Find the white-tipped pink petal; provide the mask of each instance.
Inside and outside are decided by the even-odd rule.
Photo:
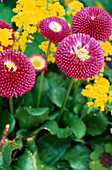
[[[93,38],[92,38],[88,35],[83,34],[81,33],[77,33],[79,34],[74,34],[70,35],[67,37],[62,41],[60,43],[55,54],[55,60],[59,68],[60,67],[62,71],[63,72],[64,72],[71,77],[73,77],[76,79],[86,79],[91,78],[97,74],[102,68],[104,61],[103,49],[102,48],[99,42]]]

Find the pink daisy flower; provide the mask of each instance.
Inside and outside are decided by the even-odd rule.
[[[86,7],[77,12],[75,16],[73,17],[71,25],[72,33],[84,33],[88,35],[89,35],[97,40],[104,41],[108,39],[111,34],[112,28],[112,19],[108,12],[107,13],[104,9],[94,6],[88,6],[90,7]]]
[[[57,17],[52,17],[54,16],[50,17],[49,17],[42,20],[38,26],[40,29],[40,34],[41,34],[45,37],[52,42],[53,42],[57,43],[62,41],[63,39],[69,35],[70,35],[70,29],[66,21],[64,21],[64,20]]]
[[[29,57],[30,62],[32,63],[34,67],[36,72],[40,72],[46,70],[47,68],[47,60],[42,56],[38,54],[33,54],[33,55]]]
[[[103,65],[104,59],[103,50],[98,41],[88,35],[82,34],[83,33],[80,33],[76,34],[70,35],[67,37],[61,42],[60,43],[58,47],[55,55],[55,59],[58,66],[59,67],[61,68],[62,72],[64,72],[71,77],[73,77],[76,79],[81,79],[86,78],[84,79],[92,78],[96,74],[99,72]]]
[[[11,50],[7,49],[9,50],[5,50],[2,52],[0,52],[0,95],[3,97],[10,97],[10,98],[15,95],[17,97],[18,94],[21,95],[26,91],[29,91],[33,86],[35,82],[35,70],[33,66],[26,56],[22,53],[16,50]]]
[[[0,28],[3,29],[5,28],[8,29],[12,30],[12,38],[9,39],[14,41],[12,42],[15,42],[14,32],[16,32],[14,30],[9,24],[2,20],[0,20]],[[10,45],[6,47],[3,47],[3,50],[10,49],[8,48],[13,48],[13,45]]]

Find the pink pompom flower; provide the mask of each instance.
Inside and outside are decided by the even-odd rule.
[[[108,12],[107,13],[104,9],[94,6],[88,6],[90,7],[86,7],[77,12],[75,16],[73,17],[71,25],[72,33],[84,33],[88,35],[89,35],[97,40],[102,41],[104,41],[108,39],[111,34],[112,28],[112,19]]]
[[[0,28],[2,29],[6,29],[4,28],[11,30],[12,32],[12,38],[9,39],[14,41],[12,42],[15,42],[15,38],[14,33],[15,32],[13,28],[6,22],[2,20],[0,20]],[[5,50],[11,48],[13,48],[13,45],[8,45],[6,48],[4,45],[3,50]]]
[[[30,62],[32,63],[34,67],[36,72],[40,72],[46,70],[47,68],[47,60],[42,56],[38,54],[33,54],[33,55],[29,57]]]
[[[64,72],[71,77],[73,77],[76,79],[86,79],[91,78],[97,74],[102,68],[104,61],[103,49],[102,48],[99,42],[93,38],[92,39],[89,35],[81,34],[83,33],[80,33],[76,34],[70,35],[63,40],[58,46],[55,56],[55,60],[59,68],[60,67],[62,71],[63,72]]]
[[[0,95],[3,97],[10,97],[10,98],[15,95],[17,97],[18,94],[21,95],[26,91],[29,91],[33,86],[35,82],[35,70],[33,65],[32,64],[24,54],[16,50],[12,50],[8,49],[9,50],[5,50],[2,52],[0,52]]]
[[[40,34],[41,34],[45,37],[52,42],[53,42],[57,43],[62,41],[63,39],[69,35],[70,35],[70,29],[66,21],[64,21],[64,20],[57,17],[51,16],[53,17],[44,18],[46,19],[41,20],[39,25],[38,26],[40,29]]]

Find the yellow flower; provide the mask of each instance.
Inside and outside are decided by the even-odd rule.
[[[17,13],[16,14],[12,19],[11,21],[16,23],[16,27],[17,26],[21,28],[21,34],[17,33],[15,33],[17,40],[19,44],[19,46],[22,50],[22,52],[24,52],[26,47],[27,39],[28,39],[28,42],[32,42],[28,38],[34,39],[31,36],[31,34],[33,34],[37,32],[37,27],[41,20],[42,20],[47,17],[53,16],[57,16],[61,18],[65,15],[65,11],[64,7],[60,4],[59,0],[51,0],[48,4],[46,0],[18,0],[17,3],[16,8],[13,9],[13,12]],[[17,48],[17,45],[15,45],[14,48]],[[27,31],[27,35],[26,33]]]
[[[84,5],[80,2],[76,0],[75,0],[71,2],[70,2],[68,6],[70,6],[68,7],[76,11],[80,11],[82,7],[83,9]]]
[[[112,128],[110,128],[110,132],[112,135]]]
[[[86,85],[85,89],[82,90],[81,94],[84,96],[89,97],[93,99],[93,102],[88,102],[87,105],[88,103],[88,107],[90,107],[92,105],[96,107],[100,107],[100,111],[104,111],[106,107],[106,105],[104,105],[108,102],[111,102],[112,100],[112,91],[109,91],[110,85],[109,81],[105,78],[104,78],[102,73],[100,73],[98,77],[98,75],[96,75],[96,79],[95,79],[93,84],[91,85]]]
[[[46,53],[48,48],[49,41],[44,41],[40,44],[42,45],[39,45],[39,47],[42,51]],[[54,43],[51,43],[50,50],[50,52],[56,52],[57,47],[56,47]]]
[[[50,53],[47,58],[47,61],[51,61],[53,64],[55,62],[55,58],[53,57],[53,53]]]
[[[93,105],[93,102],[87,102],[89,108],[91,105]]]
[[[110,42],[112,39],[112,33],[111,36],[109,38]]]
[[[12,31],[9,29],[5,29],[7,28],[1,29],[0,27],[0,51],[3,51],[3,47],[1,46],[5,46],[6,47],[10,45],[13,45],[14,41],[13,43],[13,40],[9,39],[12,38]]]
[[[112,55],[112,46],[110,42],[108,41],[104,41],[106,42],[102,42],[101,45],[103,49],[104,53],[104,55],[106,58],[109,54]]]

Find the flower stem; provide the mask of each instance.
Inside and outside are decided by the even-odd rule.
[[[10,112],[13,116],[14,112],[13,101],[13,98],[9,98],[9,104]]]
[[[44,75],[45,71],[42,71],[40,77],[39,87],[38,90],[37,103],[37,109],[40,105],[40,101],[41,95],[41,89]],[[49,54],[51,42],[49,41],[47,52],[45,56],[46,60],[48,55]]]
[[[59,113],[59,115],[57,119],[57,122],[59,122],[59,121],[62,116],[64,109],[65,106],[68,98],[68,96],[71,90],[73,84],[74,78],[72,77],[70,81],[70,83],[66,93],[65,98],[63,102],[62,107]]]
[[[49,41],[47,52],[45,56],[46,60],[50,51],[51,41]]]
[[[74,104],[76,97],[77,93],[80,83],[80,79],[78,79],[77,84],[73,95],[72,104],[72,108],[74,105]]]
[[[45,71],[42,71],[41,73],[39,85],[38,91],[37,102],[37,109],[40,105],[40,101],[41,95],[41,89],[44,75]]]
[[[26,93],[25,91],[24,102],[24,106],[27,106],[27,100],[29,95],[29,91],[27,91]]]

